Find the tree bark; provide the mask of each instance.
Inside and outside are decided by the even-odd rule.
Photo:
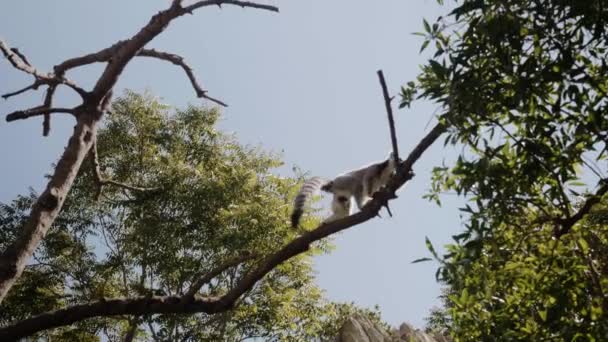
[[[16,241],[4,251],[0,257],[0,303],[18,278],[19,278],[35,249],[43,238],[59,213],[81,165],[88,153],[96,134],[96,124],[100,115],[87,115],[83,113],[79,117],[72,136],[69,140],[66,148],[58,163],[52,176],[45,190],[39,197],[35,204]]]

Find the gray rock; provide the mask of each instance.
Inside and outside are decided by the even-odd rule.
[[[336,338],[336,342],[451,342],[450,338],[439,335],[430,335],[418,329],[416,329],[407,323],[400,324],[399,329],[393,330],[391,335],[382,328],[377,326],[370,320],[366,317],[359,315],[354,315],[347,320],[341,328],[339,334]]]

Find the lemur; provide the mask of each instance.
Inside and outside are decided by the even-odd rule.
[[[396,162],[392,152],[387,159],[381,162],[376,162],[358,169],[344,173],[329,181],[324,180],[320,177],[314,177],[306,181],[295,198],[293,211],[291,217],[292,227],[297,227],[301,218],[306,200],[316,194],[320,190],[333,194],[331,207],[333,214],[323,222],[330,222],[350,215],[351,207],[351,197],[354,197],[359,210],[371,199],[372,195],[386,185],[396,168]]]

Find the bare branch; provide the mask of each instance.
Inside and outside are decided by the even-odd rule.
[[[387,113],[391,137],[392,146],[393,150],[393,154],[395,161],[399,161],[398,147],[396,135],[393,115],[391,103],[392,99],[389,95],[385,79],[382,70],[378,70],[377,72],[382,89],[383,94]]]
[[[94,53],[92,53],[82,56],[69,59],[55,66],[54,69],[55,73],[60,74],[64,74],[68,69],[76,68],[82,66],[99,62],[106,62],[110,60],[114,53],[122,46],[127,42],[125,41],[119,41],[111,46]]]
[[[25,55],[20,52],[17,48],[11,48],[10,50],[18,56],[20,57],[23,62],[27,65],[31,66],[31,65]]]
[[[51,85],[63,84],[71,88],[78,93],[81,97],[85,97],[87,93],[85,90],[79,87],[71,80],[64,78],[62,74],[44,74],[40,72],[30,64],[26,57],[16,48],[9,48],[5,42],[0,39],[0,49],[4,55],[15,68],[31,75],[35,77],[36,81],[34,84],[39,83],[38,85],[44,84]],[[32,87],[28,89],[22,89],[16,93],[19,94],[31,89],[36,89],[36,87]],[[9,94],[9,96],[16,95],[17,94]],[[2,96],[6,99],[8,96]]]
[[[257,255],[250,253],[244,253],[237,257],[228,260],[204,275],[202,276],[195,282],[193,284],[188,291],[184,296],[182,300],[188,301],[193,299],[196,293],[206,284],[223,272],[230,268],[238,265],[248,260],[254,259]]]
[[[190,81],[196,93],[199,98],[204,98],[216,103],[221,106],[227,107],[227,104],[217,99],[211,97],[207,95],[207,91],[202,89],[195,77],[192,68],[184,61],[183,57],[178,55],[160,51],[153,49],[142,49],[137,55],[139,56],[156,58],[170,62],[175,65],[179,66],[183,69]]]
[[[192,12],[195,9],[206,6],[226,4],[263,9],[278,12],[277,7],[241,1],[199,1],[186,8],[182,8],[179,1],[173,1],[170,7],[152,16],[149,22],[130,38],[111,47],[111,62],[107,64],[91,92],[87,92],[63,76],[65,71],[71,68],[86,64],[85,62],[109,52],[105,49],[99,52],[97,56],[90,55],[66,61],[55,68],[55,74],[42,74],[32,67],[22,54],[8,48],[4,41],[0,40],[0,49],[4,55],[15,68],[32,75],[40,82],[51,87],[61,84],[66,85],[79,93],[83,100],[81,105],[73,109],[78,121],[72,135],[50,178],[46,188],[34,204],[30,213],[16,239],[0,255],[0,304],[21,274],[31,256],[59,214],[75,178],[96,137],[97,125],[107,107],[104,103],[118,80],[125,67],[143,47],[166,29],[173,19]],[[55,88],[47,90],[48,97],[52,98]],[[44,108],[43,115],[53,108]],[[10,118],[16,118],[20,115],[14,115]],[[149,302],[139,302],[144,305]],[[70,316],[73,321],[76,316]],[[44,102],[50,105],[50,101]]]
[[[34,76],[38,78],[46,78],[49,76],[40,73],[33,67],[29,63],[23,54],[20,53],[17,49],[13,49],[9,48],[5,42],[0,39],[0,49],[3,53],[6,58],[7,58],[14,68]]]
[[[56,84],[51,84],[47,89],[43,106],[45,108],[50,108],[52,104],[53,96],[55,92],[56,88]],[[48,112],[44,113],[43,128],[43,136],[48,136],[48,135],[50,131],[50,115]]]
[[[183,8],[184,12],[190,13],[199,8],[209,6],[216,6],[220,7],[225,4],[239,6],[244,8],[247,7],[266,10],[275,12],[279,12],[278,7],[269,5],[260,4],[252,2],[246,1],[217,0],[209,0],[207,1],[200,1],[188,6]]]
[[[6,121],[9,122],[26,119],[36,116],[52,114],[53,113],[65,113],[75,115],[75,110],[68,108],[47,108],[43,106],[39,106],[30,109],[17,111],[11,113],[6,116]]]
[[[2,94],[2,98],[6,100],[7,99],[10,97],[15,96],[30,90],[37,90],[38,87],[43,84],[43,83],[37,80],[32,84],[28,86],[13,92],[7,93],[3,95]]]

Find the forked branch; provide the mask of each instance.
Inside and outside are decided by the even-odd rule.
[[[400,161],[399,157],[397,140],[396,136],[395,127],[392,108],[391,103],[393,98],[389,95],[385,79],[382,70],[378,70],[377,73],[381,86],[383,94],[386,109],[387,113],[393,151],[393,156],[396,161]]]
[[[54,68],[54,73],[44,74],[38,71],[19,50],[10,48],[0,39],[0,50],[13,67],[28,74],[32,75],[35,79],[33,84],[7,94],[5,98],[36,89],[41,85],[48,86],[43,105],[26,111],[11,113],[9,121],[40,115],[45,116],[43,130],[46,135],[50,128],[49,122],[50,114],[60,112],[71,112],[77,117],[77,123],[65,149],[56,166],[45,189],[34,204],[29,216],[25,221],[13,243],[0,253],[0,304],[21,274],[33,253],[59,214],[83,161],[88,154],[96,138],[97,125],[106,111],[112,90],[127,65],[150,41],[163,32],[173,20],[194,10],[206,6],[228,4],[274,11],[278,11],[277,7],[238,1],[198,1],[186,8],[182,7],[182,1],[174,0],[168,8],[157,13],[133,36],[95,53],[67,60]],[[66,70],[100,61],[108,62],[90,93],[84,90],[71,81],[64,77]],[[52,100],[58,85],[66,85],[81,95],[82,103],[70,110],[63,108],[52,108]],[[106,183],[136,190],[136,188],[99,177],[101,185]]]
[[[35,82],[31,85],[11,93],[3,95],[5,99],[32,89],[36,89],[41,85],[55,85],[62,84],[71,88],[75,91],[82,97],[86,96],[86,91],[78,86],[72,81],[63,77],[63,74],[52,74],[54,73],[45,74],[39,71],[34,67],[30,63],[25,56],[16,48],[9,48],[7,44],[2,40],[0,38],[0,49],[5,57],[15,69],[19,70],[33,76],[35,78]]]
[[[160,51],[153,49],[142,49],[138,54],[138,56],[157,58],[158,59],[170,62],[175,65],[179,66],[183,69],[190,81],[196,93],[198,98],[204,98],[226,108],[228,105],[220,100],[214,98],[207,95],[207,91],[202,89],[202,88],[198,83],[192,69],[184,60],[184,58],[178,55]]]

